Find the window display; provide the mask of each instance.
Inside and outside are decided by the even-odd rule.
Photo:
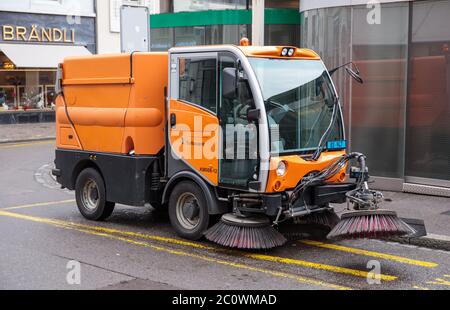
[[[0,112],[19,110],[25,111],[34,110],[50,110],[54,109],[55,91],[54,83],[55,85],[56,72],[53,70],[39,71],[41,70],[22,70],[15,69],[11,70],[0,70]]]
[[[1,105],[0,111],[11,110],[15,108],[16,106],[16,90],[14,86],[0,86],[0,107]]]

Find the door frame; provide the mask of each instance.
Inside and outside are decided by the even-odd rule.
[[[258,143],[260,160],[259,165],[259,189],[249,189],[250,192],[257,192],[262,193],[266,191],[269,175],[271,155],[270,150],[270,134],[267,116],[264,101],[257,77],[247,57],[239,47],[231,45],[225,45],[221,46],[209,46],[187,47],[176,47],[169,50],[169,84],[168,97],[169,105],[167,110],[170,111],[170,99],[178,97],[179,93],[173,90],[172,84],[177,85],[179,77],[173,74],[178,72],[178,63],[176,62],[177,56],[185,56],[212,53],[217,54],[221,52],[230,52],[236,56],[241,62],[242,67],[247,75],[251,91],[254,98],[256,108],[260,110],[261,114],[258,127],[259,133]],[[167,119],[170,123],[170,114],[168,111]]]

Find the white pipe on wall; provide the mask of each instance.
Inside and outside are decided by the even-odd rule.
[[[265,0],[252,0],[252,14],[253,18],[252,25],[252,45],[257,46],[264,46],[265,42],[265,36],[264,38],[265,28]]]

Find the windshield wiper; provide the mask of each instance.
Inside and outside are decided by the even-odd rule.
[[[326,140],[333,129],[336,121],[338,119],[339,111],[339,100],[338,98],[335,94],[334,97],[333,113],[330,122],[330,123],[327,129],[321,138],[318,146],[312,157],[312,161],[317,161],[320,157],[323,151],[323,145],[325,140]]]

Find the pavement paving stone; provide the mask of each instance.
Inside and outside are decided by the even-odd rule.
[[[33,123],[31,124],[24,124],[4,125],[0,125],[0,144],[3,143],[18,142],[39,140],[50,139],[54,139],[56,136],[56,132],[55,123]]]

